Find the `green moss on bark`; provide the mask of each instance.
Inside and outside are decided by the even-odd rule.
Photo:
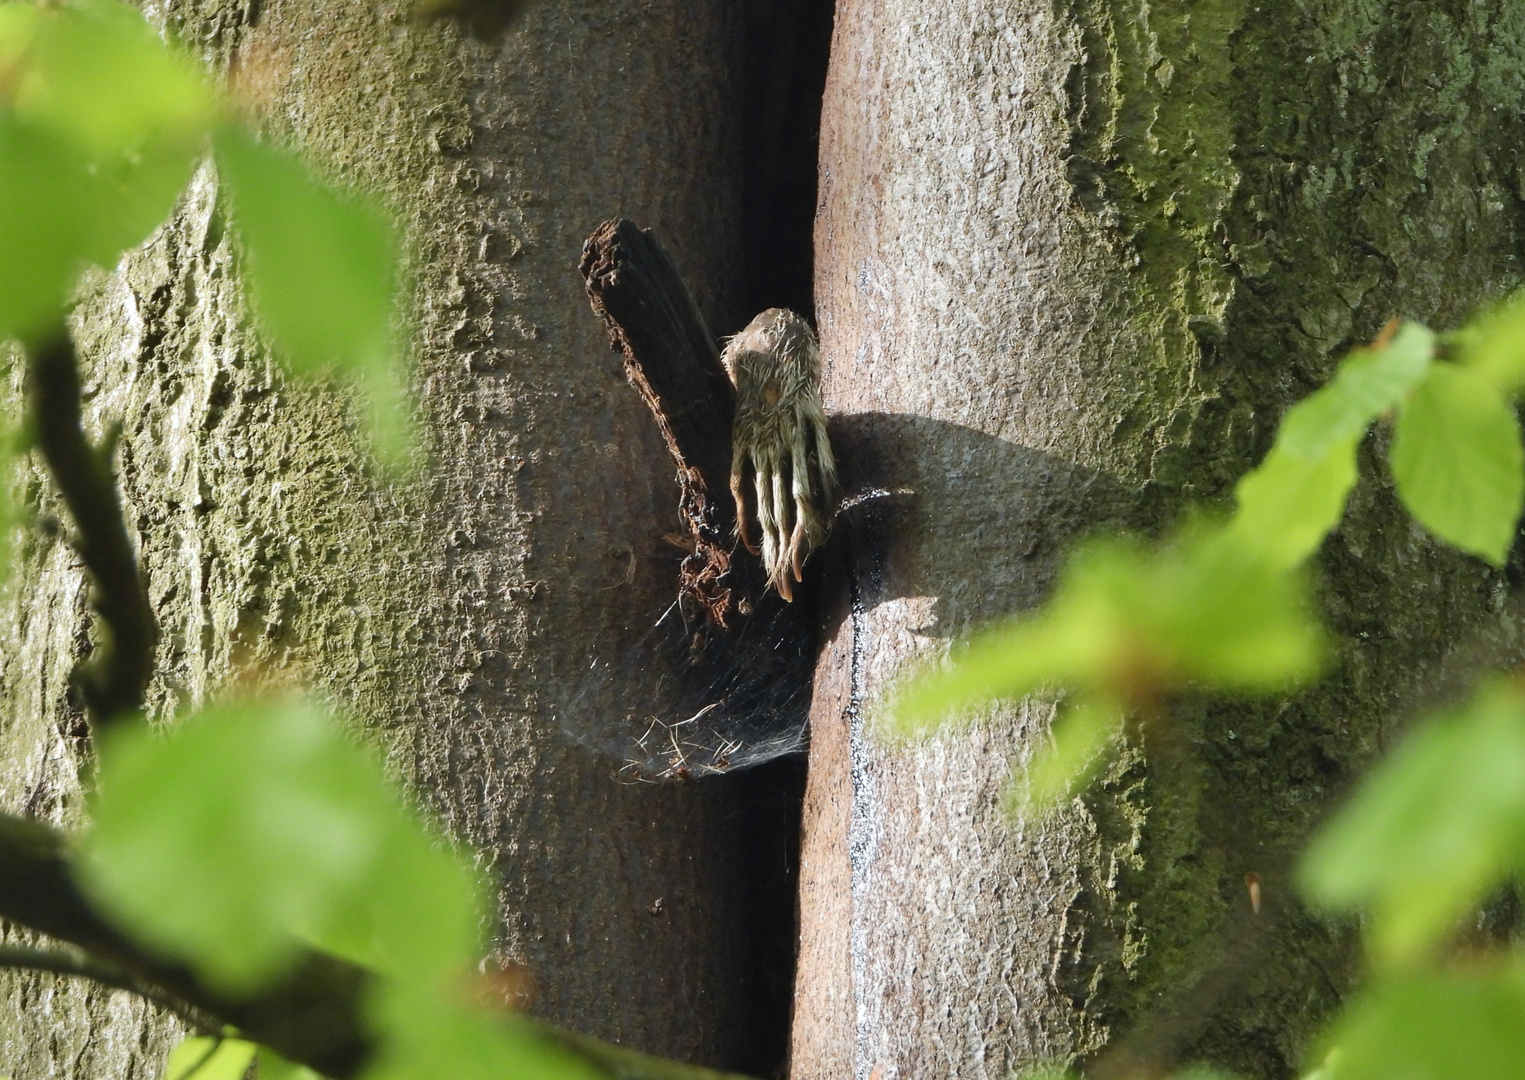
[[[1143,439],[1149,528],[1168,522],[1186,497],[1220,499],[1267,446],[1282,408],[1324,382],[1339,357],[1397,314],[1449,329],[1480,303],[1518,285],[1522,225],[1518,156],[1525,22],[1514,5],[1436,4],[1403,8],[1367,3],[1186,4],[1084,3],[1061,7],[1082,53],[1068,84],[1072,136],[1068,170],[1076,195],[1134,273],[1130,316],[1157,349],[1145,365],[1152,379],[1122,437]],[[1383,740],[1383,727],[1460,638],[1509,634],[1490,618],[1505,577],[1422,536],[1392,499],[1377,434],[1363,459],[1363,480],[1343,526],[1322,554],[1324,607],[1339,637],[1340,668],[1316,691],[1274,706],[1179,702],[1164,746],[1150,748],[1148,772],[1116,774],[1095,797],[1110,800],[1112,864],[1122,871],[1094,882],[1094,917],[1118,947],[1111,979],[1084,965],[1089,1021],[1116,1037],[1141,1024],[1177,1025],[1176,1047],[1252,1075],[1291,1075],[1310,1035],[1353,977],[1355,957],[1348,928],[1325,926],[1299,910],[1287,874],[1304,837]],[[1186,1022],[1158,1001],[1224,966],[1219,932],[1248,904],[1244,874],[1256,873],[1277,921],[1273,942],[1235,970],[1208,1014]]]
[[[534,970],[538,1012],[563,1024],[647,1050],[729,1067],[763,1067],[778,1038],[756,1019],[763,958],[734,927],[756,923],[763,860],[737,836],[752,806],[744,777],[701,786],[620,785],[617,758],[578,745],[565,725],[566,672],[587,670],[589,648],[622,656],[630,627],[670,603],[678,556],[663,541],[677,501],[661,440],[590,311],[575,268],[582,240],[602,218],[626,214],[659,231],[718,329],[737,324],[740,177],[734,77],[739,13],[726,3],[659,3],[630,9],[547,0],[495,45],[411,22],[407,2],[335,5],[293,0],[195,0],[154,9],[175,34],[213,63],[230,63],[275,137],[303,147],[333,178],[373,186],[401,217],[411,257],[407,318],[425,461],[412,481],[392,486],[368,464],[354,403],[343,390],[295,384],[259,345],[236,285],[238,256],[210,173],[200,176],[170,225],[114,272],[88,281],[77,320],[93,429],[123,418],[122,479],[163,632],[151,707],[161,717],[238,682],[312,686],[345,708],[447,830],[476,851],[498,907],[493,952]],[[79,818],[78,763],[88,753],[63,687],[72,661],[87,648],[84,585],[65,542],[34,533],[15,579],[0,637],[4,805],[72,823]],[[22,1076],[155,1075],[172,1026],[57,980],[7,977],[0,985],[23,1008],[0,1010],[0,1071]],[[579,700],[596,726],[624,713],[602,686]],[[45,479],[32,474],[33,503],[50,512]]]

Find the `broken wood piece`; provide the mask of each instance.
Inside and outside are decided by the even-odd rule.
[[[675,464],[680,488],[679,513],[693,543],[680,568],[680,592],[701,609],[710,624],[724,629],[733,610],[731,586],[721,582],[730,569],[734,546],[735,506],[728,488],[735,398],[713,339],[692,296],[672,260],[652,234],[625,218],[601,223],[584,244],[580,268],[593,309],[605,322],[613,348],[621,354],[627,377],[651,410]]]

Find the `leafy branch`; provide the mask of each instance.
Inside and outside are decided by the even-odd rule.
[[[229,1024],[252,1040],[337,1080],[358,1076],[380,1044],[365,1020],[365,998],[378,977],[357,965],[309,949],[300,951],[283,977],[252,995],[232,995],[214,986],[187,965],[168,960],[124,934],[77,885],[69,856],[77,845],[67,835],[40,823],[10,815],[0,815],[0,917],[79,948],[78,956],[58,949],[0,948],[0,967],[25,968],[87,978],[106,986],[135,993],[178,1014],[202,1030],[216,1031]],[[581,1062],[586,1075],[634,1080],[736,1080],[735,1076],[642,1054],[535,1020],[516,1016],[511,1022]]]
[[[167,959],[130,938],[78,888],[70,862],[71,842],[66,835],[36,821],[0,814],[0,917],[80,948],[93,969],[106,968],[125,976],[134,992],[166,996],[222,1023],[257,1032],[260,1038],[289,1056],[337,1078],[354,1075],[371,1042],[363,1027],[356,1002],[368,977],[357,969],[329,957],[305,956],[282,982],[256,995],[236,996],[216,991],[185,964]],[[114,978],[105,984],[116,986],[121,980]]]
[[[1463,334],[1460,363],[1442,359],[1436,337],[1423,326],[1393,322],[1371,347],[1355,350],[1328,385],[1289,409],[1266,459],[1238,482],[1235,512],[1224,521],[1198,515],[1156,544],[1106,536],[1083,545],[1070,557],[1050,602],[1039,612],[978,633],[944,666],[912,672],[881,707],[879,729],[906,736],[994,700],[1059,688],[1072,694],[1053,734],[1054,748],[1033,765],[1013,801],[1041,809],[1078,790],[1125,719],[1147,720],[1168,695],[1191,686],[1231,694],[1277,694],[1307,683],[1324,671],[1325,636],[1313,613],[1308,561],[1341,518],[1357,477],[1356,450],[1372,425],[1386,416],[1395,418],[1390,463],[1400,498],[1415,517],[1437,537],[1500,566],[1507,556],[1525,500],[1525,446],[1504,392],[1520,384],[1525,355],[1501,358],[1491,334]]]
[[[1161,723],[1169,695],[1191,688],[1233,695],[1281,693],[1309,682],[1325,669],[1324,633],[1312,611],[1308,563],[1340,520],[1357,478],[1357,449],[1374,423],[1392,422],[1388,465],[1402,504],[1434,537],[1501,568],[1515,542],[1525,501],[1525,446],[1509,397],[1525,386],[1525,299],[1523,294],[1443,341],[1418,324],[1392,322],[1372,345],[1350,354],[1329,384],[1287,411],[1269,454],[1237,484],[1235,512],[1221,521],[1199,515],[1154,545],[1116,537],[1094,540],[1072,555],[1044,609],[977,634],[945,664],[911,673],[879,708],[879,731],[905,737],[1002,699],[1058,690],[1067,695],[1044,751],[1008,795],[1013,811],[1041,816],[1080,792],[1125,727]],[[1366,911],[1368,955],[1378,976],[1327,1034],[1319,1080],[1375,1080],[1390,1076],[1514,1076],[1525,1049],[1518,1018],[1525,1006],[1525,956],[1511,956],[1465,974],[1446,970],[1442,950],[1462,919],[1504,883],[1525,876],[1525,678],[1487,684],[1470,701],[1423,722],[1403,747],[1377,768],[1354,799],[1315,839],[1297,872],[1303,894],[1328,913]],[[1250,957],[1265,925],[1238,935],[1218,965],[1167,996],[1147,1027],[1114,1045],[1089,1071],[1111,1076],[1168,1067],[1171,1042],[1207,1010],[1222,978]]]
[[[23,818],[0,815],[0,917],[79,950],[6,948],[0,964],[92,979],[163,1004],[218,1040],[210,1048],[193,1039],[172,1057],[200,1074],[218,1062],[258,1054],[268,1075],[293,1078],[312,1068],[339,1080],[486,1079],[504,1075],[722,1080],[722,1074],[635,1053],[471,1000],[484,914],[483,894],[469,864],[423,826],[379,767],[327,714],[299,700],[222,706],[178,719],[161,732],[135,721],[152,671],[157,630],[110,462],[114,436],[94,447],[83,433],[78,358],[64,331],[70,286],[85,262],[109,266],[163,221],[198,162],[211,151],[231,208],[252,308],[273,349],[295,375],[346,374],[364,393],[375,447],[396,461],[410,442],[396,354],[396,241],[390,221],[369,199],[318,182],[295,156],[259,141],[185,60],[166,47],[136,9],[117,0],[76,0],[65,5],[0,2],[0,331],[28,343],[28,410],[33,438],[76,524],[104,640],[76,675],[89,715],[98,763],[90,827],[75,837]]]
[[[220,1026],[204,1013],[156,988],[132,977],[119,969],[79,952],[56,948],[32,948],[21,946],[0,946],[0,969],[27,970],[84,978],[103,986],[132,993],[175,1015],[192,1030],[214,1034]]]
[[[114,720],[129,719],[140,709],[153,668],[158,629],[127,526],[111,463],[115,439],[109,438],[99,447],[89,444],[81,424],[81,388],[74,348],[62,331],[29,355],[29,420],[35,441],[75,522],[78,549],[93,583],[92,602],[104,625],[104,639],[89,662],[78,667],[74,676],[93,729],[99,735]]]

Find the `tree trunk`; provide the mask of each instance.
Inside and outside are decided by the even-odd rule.
[[[256,341],[237,284],[238,253],[214,173],[202,171],[170,224],[116,270],[88,281],[74,327],[86,369],[88,421],[96,432],[121,419],[120,474],[163,636],[150,703],[161,719],[237,684],[310,685],[345,709],[450,832],[475,850],[497,893],[496,957],[530,969],[538,1014],[587,1033],[702,1063],[764,1072],[781,1056],[783,1015],[766,993],[759,896],[786,852],[753,780],[740,776],[686,786],[620,783],[620,743],[606,728],[629,704],[616,685],[566,686],[567,672],[629,648],[627,627],[672,602],[678,556],[661,538],[675,527],[677,487],[656,431],[589,310],[576,269],[582,240],[601,219],[624,214],[658,231],[718,332],[741,326],[740,14],[722,0],[660,0],[637,7],[545,0],[498,44],[469,39],[453,27],[411,25],[403,2],[336,5],[296,0],[197,0],[154,9],[215,64],[232,65],[259,109],[338,176],[377,187],[401,216],[412,257],[409,330],[427,459],[416,482],[390,483],[369,465],[345,394],[287,379]],[[28,533],[9,586],[3,628],[3,805],[72,826],[83,817],[79,770],[90,754],[66,676],[88,644],[85,581],[65,537],[45,529]],[[156,1075],[175,1026],[128,996],[49,976],[4,975],[0,1073],[30,1078]],[[19,478],[40,518],[65,517],[35,463]]]
[[[1355,974],[1354,935],[1299,908],[1287,875],[1302,841],[1458,639],[1493,640],[1495,658],[1518,652],[1497,612],[1509,578],[1430,540],[1406,521],[1374,453],[1340,530],[1320,553],[1322,606],[1336,640],[1337,669],[1313,690],[1270,704],[1184,699],[1075,803],[1047,823],[1004,818],[998,792],[1042,743],[1054,704],[1037,700],[994,710],[987,722],[904,749],[878,743],[866,729],[876,701],[907,658],[935,656],[981,620],[1039,604],[1067,545],[1096,527],[1163,528],[1190,501],[1227,502],[1233,479],[1266,451],[1282,408],[1326,381],[1339,357],[1397,314],[1449,329],[1475,305],[1521,283],[1520,113],[1525,33],[1514,4],[1192,3],[978,1],[940,6],[841,0],[823,116],[816,280],[828,395],[852,488],[906,490],[850,515],[843,530],[844,587],[818,669],[805,823],[792,1075],[804,1077],[996,1077],[1037,1060],[1089,1060],[1095,1073],[1203,1059],[1245,1076],[1286,1077]],[[1245,880],[1256,873],[1266,904],[1252,915]]]

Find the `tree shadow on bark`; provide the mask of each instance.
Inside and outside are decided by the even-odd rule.
[[[1287,1014],[1305,1016],[1294,1028],[1306,1033],[1338,1002],[1351,977],[1352,935],[1310,916],[1295,899],[1289,873],[1318,806],[1327,805],[1331,764],[1297,735],[1295,716],[1318,708],[1317,689],[1295,698],[1252,702],[1197,694],[1166,702],[1162,717],[1082,798],[1099,859],[1082,870],[1066,921],[1065,944],[1049,975],[1104,1047],[1089,1063],[1098,1076],[1136,1075],[1198,1058],[1255,1072],[1274,1058],[1293,1068],[1301,1048],[1287,1038]],[[850,606],[867,637],[854,647],[873,669],[856,674],[866,698],[881,692],[901,661],[925,653],[931,639],[958,638],[994,620],[1041,606],[1070,548],[1099,531],[1155,532],[1174,517],[1160,491],[1129,487],[1104,473],[955,424],[916,416],[864,413],[835,417],[833,428],[848,494],[881,493],[844,513],[835,542],[854,596]],[[898,791],[899,757],[873,751],[882,816],[916,794]],[[1289,822],[1285,796],[1311,805]],[[1260,911],[1251,911],[1249,879],[1265,894]],[[871,613],[883,604],[903,607],[881,619]]]
[[[1056,571],[1073,542],[1100,529],[1136,527],[1143,522],[1144,495],[1091,468],[957,424],[918,416],[870,412],[834,417],[831,430],[841,460],[848,499],[881,492],[844,513],[837,541],[851,543],[860,601],[866,604],[923,597],[928,605],[921,635],[940,638],[957,637],[992,619],[1034,607],[1044,600]]]

